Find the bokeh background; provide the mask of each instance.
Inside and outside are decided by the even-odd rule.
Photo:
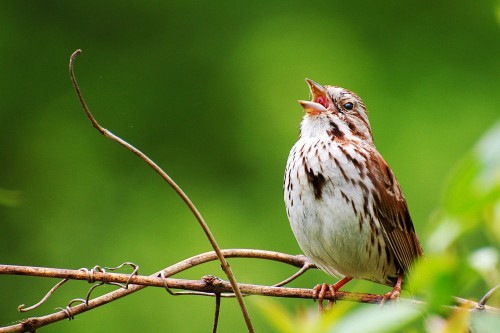
[[[300,253],[289,227],[282,198],[282,176],[288,153],[298,135],[298,128],[303,112],[295,100],[308,98],[305,76],[323,84],[341,85],[358,93],[367,104],[376,144],[393,169],[404,190],[416,227],[426,249],[432,217],[441,205],[451,171],[499,117],[499,9],[498,1],[400,1],[378,2],[346,1],[255,1],[12,1],[0,2],[0,187],[4,193],[0,207],[0,263],[69,268],[117,265],[126,260],[140,264],[140,273],[147,274],[212,248],[186,206],[160,178],[131,153],[99,135],[86,120],[71,85],[67,70],[70,53],[79,48],[84,49],[76,63],[76,74],[90,109],[104,126],[147,153],[173,177],[197,205],[223,248],[251,248]],[[177,331],[208,332],[211,328],[214,299],[190,296],[173,298],[161,290],[151,288],[47,329],[77,332],[92,331]],[[55,281],[37,278],[1,276],[0,288],[0,326],[27,317],[16,312],[17,304],[34,304]],[[249,260],[230,260],[237,278],[242,282],[272,284],[292,274],[292,268]],[[46,314],[73,298],[84,297],[88,284],[71,281],[43,307],[27,316]],[[220,332],[243,331],[245,327],[235,300],[223,300]],[[274,331],[258,305],[249,297],[249,309],[258,331]],[[306,287],[335,280],[320,272],[310,272],[292,285]],[[225,278],[217,263],[179,275],[194,280],[208,273]],[[292,312],[315,307],[313,301],[277,299],[279,304]],[[357,282],[345,290],[387,291],[370,283]],[[486,287],[481,284],[468,291],[479,298]],[[99,292],[112,291],[110,285]]]

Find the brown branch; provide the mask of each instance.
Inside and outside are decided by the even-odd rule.
[[[72,307],[67,307],[58,312],[40,317],[28,318],[15,325],[0,328],[0,333],[29,331],[65,319],[70,319],[79,314],[108,303],[149,286],[181,289],[213,296],[232,291],[233,289],[230,283],[208,275],[199,280],[190,280],[161,277],[161,271],[149,276],[134,275],[97,271],[92,273],[91,280],[88,270],[73,270],[37,267],[0,265],[0,274],[36,276],[80,280],[104,281],[108,283],[130,283],[127,289],[120,289],[90,300],[86,306],[84,299],[78,299],[73,301],[83,303]],[[271,260],[291,265],[297,267],[301,267],[300,272],[305,267],[312,268],[310,261],[303,255],[290,255],[271,251],[244,249],[230,249],[221,251],[225,257],[252,258]],[[248,284],[239,283],[239,286],[243,293],[250,295],[257,295],[278,297],[313,299],[312,290],[300,288],[289,288]],[[217,260],[217,255],[213,252],[206,252],[186,259],[163,270],[163,276],[172,275],[210,261]],[[379,303],[384,299],[382,295],[337,291],[336,300],[340,300],[368,303]],[[457,304],[473,309],[482,309],[500,313],[500,309],[488,306],[484,306],[468,300],[457,299]],[[423,302],[402,299],[419,305]],[[332,295],[327,292],[326,299],[331,299]]]
[[[70,56],[69,66],[69,70],[72,83],[83,108],[88,118],[94,127],[104,136],[116,142],[135,154],[163,178],[186,204],[193,214],[207,237],[221,264],[222,269],[231,283],[232,287],[237,299],[248,330],[250,333],[254,332],[250,317],[237,283],[236,279],[231,269],[229,264],[222,254],[221,250],[208,226],[198,209],[180,187],[174,181],[171,177],[146,155],[136,148],[103,127],[99,124],[90,111],[82,95],[73,70],[74,61],[81,52],[81,50],[77,50]]]
[[[118,277],[116,282],[120,282],[132,281],[132,278],[140,280],[133,280],[138,284],[129,285],[127,289],[120,289],[101,296],[89,301],[87,306],[83,304],[71,308],[69,316],[67,311],[63,310],[46,316],[26,319],[19,324],[3,328],[0,328],[0,333],[5,332],[18,332],[29,331],[62,320],[74,317],[74,316],[105,304],[145,288],[149,284],[140,282],[143,277],[139,276],[132,276],[124,274],[114,274],[98,272],[94,272],[92,276],[92,281],[102,281],[103,277],[106,276],[106,281],[111,282],[111,276]],[[277,252],[269,251],[246,249],[228,249],[221,252],[227,258],[235,257],[246,258],[254,258],[265,259],[285,263],[297,267],[302,267],[303,265],[312,266],[306,256],[300,255],[295,256]],[[6,274],[40,276],[58,278],[64,278],[84,280],[89,280],[88,272],[80,270],[50,269],[46,268],[4,265],[0,265],[0,274]],[[219,256],[213,251],[194,256],[177,263],[163,270],[150,275],[149,278],[155,278],[161,276],[163,271],[163,276],[170,276],[198,265],[211,261],[217,260]],[[194,288],[192,283],[178,285],[173,281],[166,279],[161,279],[162,283],[155,286],[161,286],[184,289],[188,285]]]

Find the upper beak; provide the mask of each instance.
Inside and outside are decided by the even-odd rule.
[[[328,105],[329,107],[329,102],[327,96],[326,89],[322,86],[312,80],[305,78],[306,81],[309,87],[312,96],[312,100],[308,101],[300,100],[298,101],[308,114],[313,115],[317,115],[318,113],[327,111]]]

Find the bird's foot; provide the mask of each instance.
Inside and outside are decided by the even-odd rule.
[[[341,287],[352,279],[352,277],[345,277],[336,283],[331,285],[325,283],[316,285],[313,289],[313,299],[318,300],[318,311],[321,312],[332,310],[331,309],[336,300],[336,293]],[[327,292],[329,290],[332,296],[328,301],[326,309],[324,307],[323,302]]]
[[[403,275],[399,275],[396,283],[392,291],[387,293],[383,295],[383,298],[380,304],[382,306],[388,301],[398,300],[400,296],[403,277]]]
[[[317,284],[313,289],[313,295],[312,295],[314,300],[318,299],[318,309],[319,313],[324,311],[324,307],[323,303],[327,290],[329,290],[332,294],[335,299],[335,291],[332,284],[331,286],[325,283],[321,284]],[[334,301],[330,300],[328,300],[327,309],[328,310],[330,309],[333,304]]]

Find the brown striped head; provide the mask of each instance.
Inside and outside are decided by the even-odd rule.
[[[309,79],[306,79],[312,97],[310,101],[298,100],[306,112],[301,125],[301,137],[310,137],[328,134],[334,139],[339,140],[360,140],[372,142],[372,134],[365,105],[359,96],[349,90],[336,86],[323,86]]]

